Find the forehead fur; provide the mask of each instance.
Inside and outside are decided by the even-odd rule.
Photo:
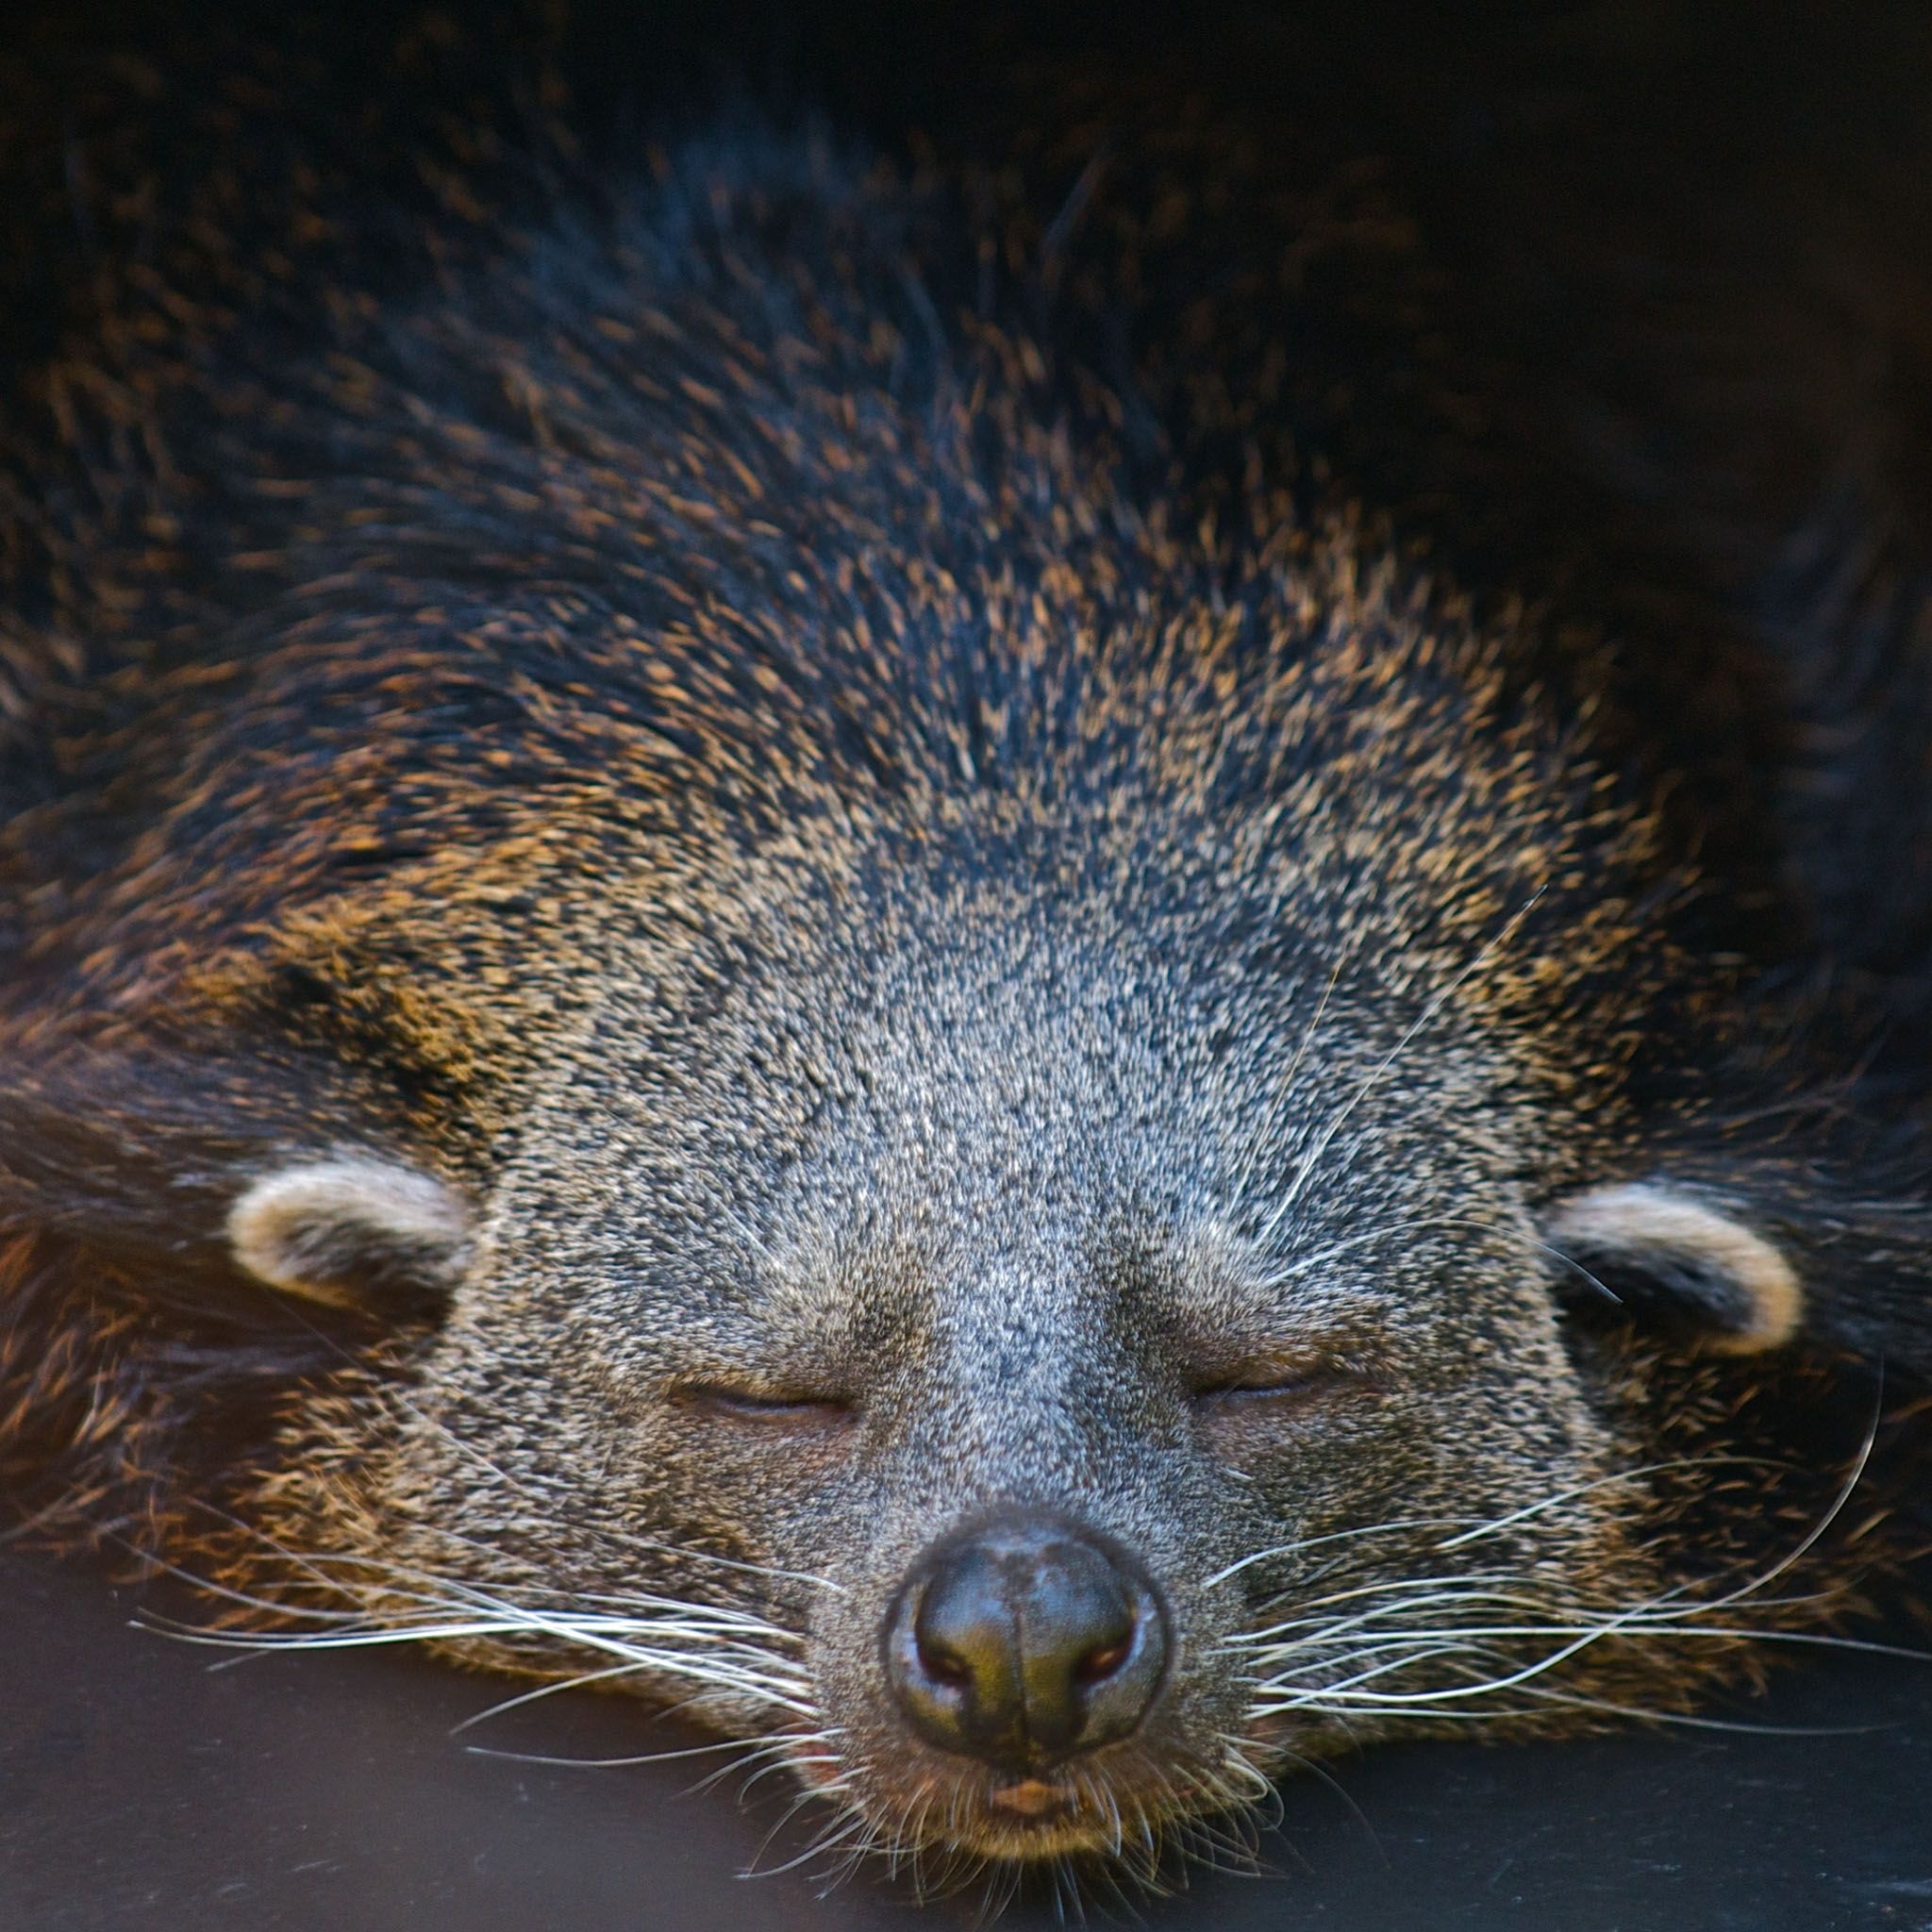
[[[599,999],[544,1072],[495,1212],[500,1265],[537,1292],[584,1304],[606,1280],[622,1279],[615,1333],[598,1343],[622,1354],[691,1336],[693,1312],[709,1309],[738,1344],[778,1359],[803,1348],[846,1349],[957,1308],[1105,1309],[1104,1327],[1265,1333],[1271,1299],[1305,1307],[1340,1282],[1357,1290],[1399,1259],[1403,1274],[1492,1241],[1517,1264],[1516,1228],[1482,1225],[1474,1198],[1520,1166],[1519,1091],[1536,1076],[1465,1008],[1442,997],[1492,963],[1478,952],[1433,982],[1303,937],[1288,954],[1241,908],[1191,904],[1184,882],[1113,879],[1103,890],[1010,866],[989,881],[892,875],[883,906],[859,885],[844,895],[755,897],[770,923],[755,954],[689,936],[675,952],[609,916],[595,938]],[[1374,1256],[1369,1243],[1388,1223],[1403,1229],[1398,1252]],[[1322,1262],[1289,1281],[1283,1261]]]
[[[1595,969],[1624,986],[1657,977],[1634,949],[1629,905],[1654,863],[1649,832],[1534,694],[1536,652],[1512,625],[1478,632],[1459,601],[1397,562],[1375,533],[1308,513],[1264,466],[1221,525],[1196,516],[1185,473],[1150,487],[1119,439],[1120,410],[1051,343],[991,323],[935,333],[905,285],[905,247],[923,195],[808,149],[748,179],[695,149],[669,187],[640,191],[618,246],[527,239],[300,370],[210,366],[223,512],[244,529],[301,486],[305,518],[254,561],[232,656],[156,693],[150,757],[161,815],[78,906],[66,941],[78,1001],[95,975],[195,958],[242,931],[300,928],[296,951],[322,955],[358,933],[427,936],[498,1008],[541,1006],[486,964],[491,948],[550,949],[618,891],[629,918],[667,928],[728,921],[747,854],[802,860],[824,880],[950,841],[992,873],[1004,840],[1066,840],[1079,863],[1233,876],[1258,921],[1292,911],[1343,938],[1375,927],[1390,959],[1483,946],[1513,919],[1570,936],[1536,968],[1547,992]],[[946,243],[926,240],[921,266],[937,286],[952,273]],[[744,256],[781,253],[785,275],[746,278]],[[424,477],[439,478],[439,522],[420,514]]]

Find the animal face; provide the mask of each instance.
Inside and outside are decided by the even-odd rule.
[[[296,1289],[306,1258],[445,1236],[456,1286],[409,1375],[298,1422],[268,1512],[280,1546],[349,1554],[321,1570],[372,1610],[515,1668],[590,1675],[680,1706],[780,1757],[844,1808],[839,1833],[1009,1858],[1149,1845],[1172,1818],[1247,1801],[1280,1763],[1465,1708],[1557,1720],[1645,1676],[1615,1624],[1665,1604],[1635,1415],[1585,1375],[1562,1326],[1535,1205],[1564,1169],[1545,1145],[1552,1077],[1486,1004],[1510,935],[1418,975],[1365,923],[1354,953],[1300,941],[1285,959],[1274,907],[1307,856],[1276,848],[1254,879],[1128,862],[1145,841],[1065,818],[1022,834],[964,824],[920,845],[860,844],[837,877],[764,867],[713,880],[711,929],[670,935],[608,898],[569,941],[574,968],[596,988],[532,1079],[487,1194],[471,1212],[416,1174],[329,1160],[266,1177],[236,1210],[242,1252]],[[1678,1257],[1715,1254],[1717,1235],[1677,1228]]]

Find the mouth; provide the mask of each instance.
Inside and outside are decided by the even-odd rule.
[[[1167,1774],[1142,1750],[1116,1751],[1091,1758],[1013,1772],[925,1757],[923,1763],[901,1763],[889,1776],[874,1772],[854,1781],[849,1767],[800,1754],[791,1761],[803,1785],[870,1821],[869,1840],[895,1868],[903,1859],[916,1873],[928,1858],[949,1871],[954,1857],[1021,1867],[1066,1858],[1124,1862],[1130,1867],[1164,1867],[1174,1834],[1207,1815],[1251,1808],[1257,1790],[1204,1774]],[[1249,1771],[1249,1782],[1258,1788],[1259,1774]]]
[[[1120,1807],[1089,1781],[1046,1774],[982,1784],[961,1807],[958,1826],[950,1828],[955,1838],[988,1855],[1021,1861],[1111,1848],[1119,1828]]]
[[[987,1798],[988,1808],[1009,1818],[1041,1824],[1064,1816],[1074,1808],[1077,1801],[1074,1792],[1063,1785],[1043,1779],[1029,1777],[994,1789]]]
[[[991,1858],[1022,1862],[1118,1849],[1123,1816],[1133,1809],[1095,1779],[1050,1774],[1004,1779],[970,1775],[951,1780],[952,1789],[931,1809],[942,1823],[935,1840],[950,1849],[964,1849]]]
[[[1119,1833],[1121,1815],[1133,1808],[1090,1776],[1070,1776],[1063,1771],[1007,1776],[968,1768],[926,1771],[892,1799],[888,1831],[908,1848],[922,1845],[937,1850],[969,1850],[993,1858],[1030,1859],[1107,1848]],[[807,1789],[831,1798],[845,1782],[839,1767],[824,1757],[802,1751],[789,1754],[795,1773]]]

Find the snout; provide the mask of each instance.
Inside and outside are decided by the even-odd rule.
[[[1167,1611],[1154,1585],[1125,1551],[1091,1529],[1041,1512],[1011,1510],[931,1546],[913,1567],[887,1614],[884,1636],[886,1672],[897,1705],[914,1728],[931,1743],[1015,1775],[1034,1773],[1133,1733],[1162,1688],[1170,1649]]]

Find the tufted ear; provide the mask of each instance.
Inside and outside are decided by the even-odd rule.
[[[260,1175],[232,1203],[225,1227],[233,1258],[243,1271],[278,1289],[336,1307],[367,1307],[373,1301],[444,1295],[459,1278],[473,1252],[473,1216],[469,1204],[444,1182],[399,1161],[361,1153],[341,1153],[291,1163]]]
[[[1743,1355],[1776,1348],[1793,1339],[1805,1320],[1805,1296],[1796,1269],[1783,1248],[1715,1196],[1659,1180],[1593,1189],[1557,1203],[1544,1221],[1543,1237],[1552,1248],[1623,1304],[1633,1322],[1693,1332],[1718,1352]]]

